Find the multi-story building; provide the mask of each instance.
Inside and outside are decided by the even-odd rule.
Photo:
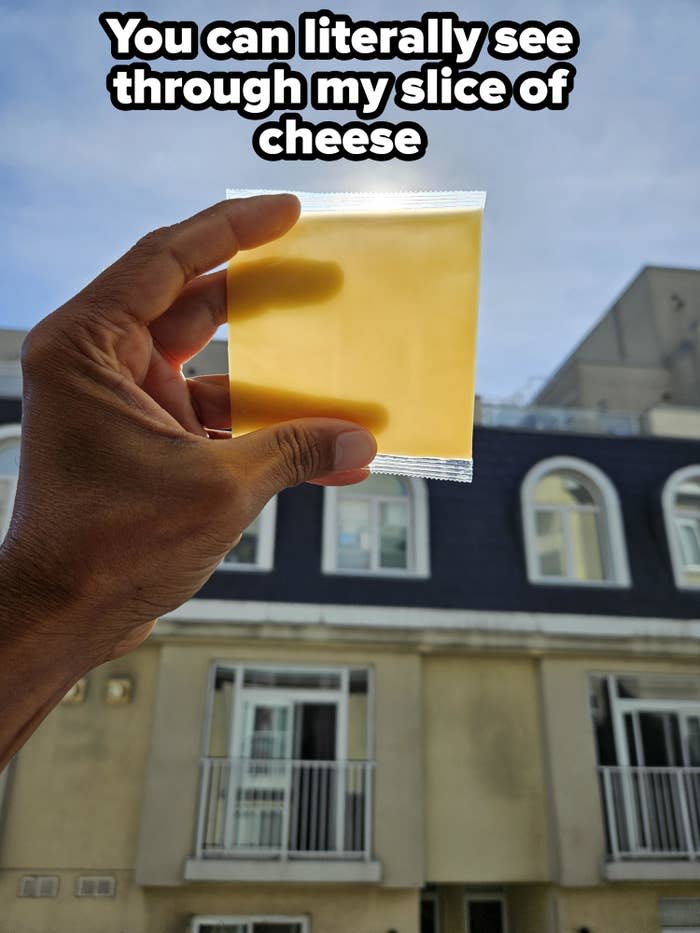
[[[356,487],[324,489],[309,485],[285,492],[270,504],[196,598],[158,623],[154,635],[134,653],[92,672],[45,721],[6,772],[0,834],[0,931],[6,933],[391,933],[650,933],[700,929],[700,442],[641,434],[640,422],[602,414],[579,429],[522,415],[519,427],[498,427],[503,411],[484,412],[475,439],[475,481],[471,486],[376,476]],[[0,401],[0,470],[9,496],[16,462],[19,401]]]
[[[572,406],[641,412],[657,404],[700,407],[700,270],[647,266],[638,275],[540,390],[535,400],[538,405]]]

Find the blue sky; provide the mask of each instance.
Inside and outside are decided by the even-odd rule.
[[[696,0],[605,0],[533,0],[456,3],[449,7],[465,19],[569,19],[581,32],[576,85],[568,111],[531,113],[514,106],[500,112],[419,114],[431,140],[427,156],[418,163],[266,163],[254,155],[249,141],[255,124],[224,112],[122,113],[111,108],[103,78],[111,64],[108,41],[96,18],[105,7],[89,0],[0,2],[0,282],[0,326],[28,327],[70,295],[147,230],[181,218],[222,197],[226,186],[313,189],[483,188],[487,190],[477,388],[487,398],[507,398],[529,393],[557,364],[644,264],[700,267],[700,117],[698,113],[700,5]],[[200,25],[217,18],[290,19],[313,7],[281,1],[249,3],[158,1],[133,5],[155,19],[195,19]],[[412,18],[431,8],[416,4],[348,2],[332,8],[358,18]],[[497,67],[484,54],[474,69]],[[389,108],[386,119],[411,118]]]

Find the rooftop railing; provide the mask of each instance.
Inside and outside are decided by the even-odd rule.
[[[576,433],[627,437],[638,436],[643,433],[640,415],[628,412],[601,411],[594,409],[555,407],[520,406],[512,404],[479,402],[476,409],[476,423],[488,427],[508,428],[544,432]]]

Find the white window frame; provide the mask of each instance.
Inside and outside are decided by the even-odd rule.
[[[402,481],[407,483],[409,488],[407,499],[409,515],[407,550],[409,557],[409,565],[406,569],[398,568],[359,568],[355,569],[339,568],[338,563],[337,534],[339,513],[338,504],[343,487],[325,486],[324,491],[322,549],[322,573],[332,575],[341,575],[367,577],[406,578],[430,578],[429,520],[427,484],[424,479],[401,477]],[[381,496],[370,496],[368,498],[382,500]]]
[[[256,563],[238,563],[234,562],[226,563],[223,559],[216,570],[227,572],[268,572],[274,569],[274,556],[276,529],[277,497],[275,496],[265,505],[260,514],[260,523],[259,527],[257,559]]]
[[[677,517],[684,517],[675,508],[675,500],[678,488],[682,483],[691,478],[700,476],[700,464],[693,464],[680,469],[671,474],[665,483],[662,494],[662,505],[666,534],[675,584],[678,589],[696,590],[700,588],[700,583],[693,583],[688,580],[687,575],[688,566],[685,564],[676,524]],[[686,516],[690,517],[692,513],[688,512]]]
[[[521,485],[521,508],[528,581],[532,584],[554,586],[606,588],[630,588],[631,582],[620,504],[616,489],[609,479],[599,468],[588,462],[575,457],[557,456],[538,462],[528,471]],[[535,512],[539,506],[533,499],[537,485],[547,474],[564,470],[578,472],[592,483],[600,497],[600,506],[597,511],[601,541],[601,555],[606,573],[610,575],[605,580],[581,580],[568,577],[547,576],[540,572],[537,551],[537,538],[535,522]]]
[[[310,933],[310,922],[308,917],[300,916],[256,916],[222,916],[197,916],[192,918],[190,933],[199,933],[202,927],[208,925],[223,925],[269,923],[297,923],[300,927],[300,933]]]
[[[474,902],[495,901],[500,902],[501,906],[503,923],[503,933],[508,933],[508,921],[507,900],[505,894],[501,892],[492,892],[484,891],[482,892],[469,892],[465,893],[464,904],[464,919],[465,933],[471,933],[469,915],[469,903]]]
[[[210,743],[216,673],[220,668],[234,672],[233,722],[229,723],[230,735],[230,755],[234,757],[242,724],[240,720],[243,700],[252,693],[284,694],[289,697],[293,692],[295,700],[307,694],[309,700],[324,698],[338,703],[338,719],[336,742],[336,757],[342,761],[347,755],[347,712],[350,693],[350,675],[353,670],[364,670],[367,674],[366,760],[373,760],[374,750],[374,669],[371,665],[362,663],[332,666],[324,665],[306,665],[221,659],[211,662],[208,673],[207,698],[201,751],[202,757],[208,757]],[[321,674],[331,674],[339,676],[339,688],[331,688],[243,687],[245,670]]]
[[[8,505],[4,517],[0,522],[0,542],[1,544],[8,530],[12,514],[17,485],[17,476],[12,477],[8,474],[2,474],[3,478],[14,478],[14,483],[11,489],[8,499]],[[21,426],[18,424],[5,424],[0,427],[0,449],[4,446],[7,441],[16,441],[21,440]]]

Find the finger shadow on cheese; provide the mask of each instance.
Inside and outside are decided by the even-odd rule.
[[[343,271],[337,262],[295,258],[283,258],[274,256],[231,268],[228,280],[230,303],[230,322],[241,321],[273,309],[302,308],[326,301],[339,292],[343,283]]]
[[[246,432],[295,418],[312,417],[334,418],[355,422],[374,432],[381,430],[388,423],[388,411],[383,405],[364,401],[317,396],[240,382],[233,379],[231,385],[231,395],[235,408],[234,422],[237,431]]]

